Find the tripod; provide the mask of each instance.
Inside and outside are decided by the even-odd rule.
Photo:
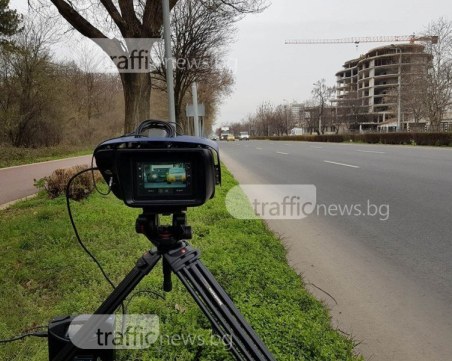
[[[138,260],[135,266],[96,311],[94,315],[112,315],[121,304],[146,275],[150,273],[158,261],[162,258],[164,280],[163,285],[164,291],[168,292],[172,290],[171,273],[175,273],[203,312],[211,322],[213,330],[220,336],[230,338],[231,344],[230,350],[237,360],[256,361],[274,361],[273,357],[261,340],[245,320],[226,293],[218,283],[208,269],[201,263],[199,251],[191,247],[185,240],[192,238],[191,227],[186,225],[186,213],[181,211],[173,214],[173,221],[171,226],[160,226],[159,213],[152,212],[145,209],[136,222],[136,231],[146,236],[156,247],[145,254]],[[87,341],[102,322],[97,319],[89,319],[75,336],[81,342]],[[72,361],[79,350],[69,341],[51,361]]]

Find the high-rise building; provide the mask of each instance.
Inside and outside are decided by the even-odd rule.
[[[365,130],[396,130],[399,118],[401,129],[405,129],[407,124],[413,120],[403,92],[414,91],[409,85],[427,73],[428,65],[432,58],[424,50],[424,46],[417,44],[399,44],[376,48],[359,57],[345,62],[342,69],[336,74],[337,80],[337,103],[338,115],[347,118],[347,123]]]

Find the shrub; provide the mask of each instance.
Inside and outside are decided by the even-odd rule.
[[[65,194],[67,185],[69,181],[75,174],[88,168],[89,167],[80,165],[65,169],[57,169],[49,176],[35,182],[35,186],[42,189],[43,188],[52,199]],[[93,174],[89,171],[78,176],[72,183],[69,195],[71,199],[78,200],[84,199],[90,195],[94,189],[93,178]],[[94,178],[96,182],[101,180],[101,175],[97,172],[94,173]]]

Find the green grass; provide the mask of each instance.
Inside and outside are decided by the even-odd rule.
[[[188,219],[194,230],[193,245],[201,250],[203,261],[230,295],[238,307],[278,360],[296,361],[305,360],[358,360],[353,354],[353,343],[331,328],[329,315],[324,306],[305,290],[301,279],[287,264],[285,251],[279,239],[272,234],[261,220],[235,220],[225,210],[225,195],[236,183],[228,171],[223,169],[223,187],[218,187],[216,197],[201,207],[189,210]],[[111,290],[94,264],[77,244],[65,212],[65,199],[49,200],[41,195],[35,199],[19,203],[12,208],[0,212],[0,271],[1,277],[0,298],[2,302],[0,322],[0,339],[18,334],[31,327],[43,324],[56,315],[91,313]],[[74,214],[82,238],[105,267],[106,271],[117,284],[133,266],[137,258],[150,247],[149,241],[134,232],[134,223],[139,211],[126,207],[112,196],[93,195],[87,200],[73,204]],[[162,341],[176,334],[200,336],[208,340],[210,333],[209,323],[179,281],[173,276],[174,291],[164,295],[164,299],[149,294],[134,297],[128,312],[155,314],[160,317]],[[179,346],[157,341],[149,350],[138,352],[118,352],[119,360],[233,360],[223,347],[212,345],[200,345]],[[46,339],[29,339],[0,346],[0,360],[48,360]],[[161,293],[162,275],[159,265],[139,286],[138,290],[150,290]]]
[[[0,168],[8,167],[39,162],[58,159],[68,157],[78,156],[90,154],[92,153],[92,149],[85,147],[61,146],[44,148],[20,148],[2,145],[0,145]]]

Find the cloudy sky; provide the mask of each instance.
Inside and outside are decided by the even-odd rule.
[[[341,67],[344,61],[357,57],[371,48],[385,44],[361,44],[357,47],[353,44],[331,45],[284,45],[286,39],[334,38],[393,35],[407,35],[421,32],[428,23],[440,17],[452,18],[452,2],[445,0],[381,0],[377,1],[349,0],[273,0],[273,4],[261,14],[248,16],[239,23],[236,41],[231,47],[228,57],[228,62],[234,68],[236,80],[233,94],[225,100],[220,109],[217,125],[241,120],[254,111],[261,102],[269,101],[275,104],[310,99],[312,84],[320,79],[325,78],[329,84],[334,85],[334,75]],[[27,0],[12,0],[11,5],[22,10],[26,9]]]

